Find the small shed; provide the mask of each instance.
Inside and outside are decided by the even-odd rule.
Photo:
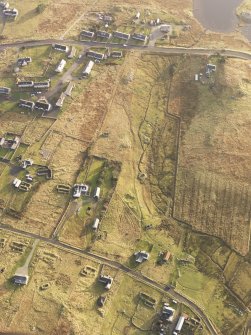
[[[82,77],[85,78],[87,78],[90,74],[95,63],[93,61],[89,61],[85,67],[82,73]]]
[[[100,223],[100,221],[97,217],[94,221],[93,225],[92,226],[93,230],[97,231]]]
[[[100,187],[96,187],[94,195],[94,199],[98,200],[100,198],[100,194],[101,190]]]
[[[15,188],[19,188],[19,186],[20,186],[22,181],[20,179],[16,178],[13,180],[13,184]]]
[[[60,73],[62,72],[66,64],[66,61],[63,59],[62,59],[55,70],[55,72]]]

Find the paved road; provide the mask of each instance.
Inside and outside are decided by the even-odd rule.
[[[168,289],[168,292],[165,288],[165,285],[159,283],[145,276],[141,273],[131,269],[120,263],[116,261],[112,260],[100,255],[84,250],[78,248],[59,241],[54,239],[48,238],[32,233],[27,232],[5,225],[0,224],[0,229],[8,232],[15,233],[21,235],[25,237],[31,238],[45,242],[51,245],[76,254],[86,256],[91,259],[110,266],[119,270],[129,275],[139,281],[154,288],[163,293],[167,293],[170,297],[186,305],[192,309],[203,321],[211,335],[219,335],[211,321],[208,318],[202,309],[183,295],[177,292],[172,288]]]
[[[127,45],[115,43],[99,42],[94,42],[71,40],[65,39],[67,40],[53,39],[48,39],[46,40],[34,40],[24,41],[2,44],[0,46],[0,51],[7,48],[20,47],[30,47],[35,46],[50,45],[56,43],[61,43],[69,45],[75,45],[91,47],[93,46],[100,47],[118,47],[122,49],[131,50],[138,50],[144,52],[150,52],[158,54],[177,55],[183,54],[196,55],[211,55],[219,53],[224,56],[231,57],[248,60],[251,60],[251,53],[241,51],[226,49],[220,49],[198,48],[193,48],[171,47],[165,47],[133,45]]]

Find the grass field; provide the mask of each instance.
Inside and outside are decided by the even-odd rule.
[[[52,74],[63,54],[41,47],[33,49],[6,51],[0,61],[0,83],[12,87],[14,91],[11,101],[4,101],[0,108],[0,133],[14,132],[19,134],[25,143],[15,155],[20,154],[52,169],[54,178],[42,183],[29,200],[11,188],[10,166],[0,163],[0,198],[16,210],[22,209],[23,202],[27,205],[22,219],[14,218],[1,208],[1,223],[48,237],[65,218],[58,239],[118,261],[163,284],[171,284],[202,306],[224,335],[240,335],[247,315],[237,314],[250,304],[249,214],[250,210],[250,157],[246,154],[251,151],[249,134],[250,114],[250,68],[248,62],[218,57],[206,57],[142,55],[136,51],[126,52],[123,60],[112,64],[96,64],[89,80],[76,80],[72,98],[68,99],[57,120],[42,118],[39,113],[21,112],[16,105],[20,97],[30,98],[30,93],[15,92],[15,78],[12,73],[15,60],[20,55],[31,55],[35,62],[20,71],[19,76],[39,76],[48,64],[46,77]],[[112,335],[153,333],[150,328],[164,298],[157,292],[110,268],[40,243],[31,270],[31,281],[27,287],[11,291],[4,286],[19,258],[10,259],[11,252],[7,246],[1,254],[3,264],[5,252],[11,265],[3,282],[3,297],[0,301],[5,316],[0,321],[0,329],[30,331],[46,334],[80,333],[84,329],[87,334],[106,334]],[[34,12],[38,2],[24,2],[22,11],[17,21],[7,24],[3,33],[10,39],[31,38],[29,29],[33,29],[32,38],[60,36],[66,32],[66,36],[76,38],[81,28],[98,24],[96,13],[89,13],[96,5],[81,1],[52,3],[48,0],[46,9],[40,15]],[[142,19],[160,17],[178,24],[182,20],[193,25],[195,36],[183,33],[172,43],[183,44],[195,43],[201,29],[191,16],[191,0],[183,1],[181,18],[178,10],[179,0],[172,0],[166,12],[166,2],[160,1],[150,15],[142,11]],[[108,7],[105,2],[97,5],[96,10],[109,11],[116,17],[116,28],[128,31],[143,30],[140,26],[132,26],[131,21],[139,4],[133,1],[130,6],[118,4]],[[72,201],[71,194],[58,194],[55,186],[62,184],[72,185],[85,181],[90,187],[90,197]],[[204,75],[201,82],[194,82],[194,74],[203,72],[208,62],[217,64],[217,72],[208,80]],[[115,277],[111,291],[107,292],[97,280],[100,270]],[[136,267],[132,253],[143,249],[150,253],[150,260]],[[156,310],[150,310],[138,300],[141,291],[156,299]],[[165,264],[159,266],[158,261],[162,251],[170,251],[173,257]],[[96,301],[100,294],[108,295],[104,310],[97,310]],[[102,218],[98,234],[93,233],[91,226],[96,216]],[[101,186],[101,200],[97,203],[92,200],[95,186]],[[95,268],[93,276],[84,276],[79,273],[88,266]],[[75,69],[73,76],[78,76],[86,61]],[[85,15],[68,31],[73,21],[82,14],[82,9]],[[52,81],[53,89],[62,76],[55,75]],[[193,259],[192,264],[184,265],[179,259]],[[213,35],[209,34],[197,45],[202,45]],[[40,285],[49,283],[49,290],[41,290]],[[231,248],[246,256],[245,260]],[[21,27],[14,37],[14,28]],[[17,308],[21,301],[25,309]],[[205,232],[218,238],[204,236]],[[239,45],[236,38],[232,45]],[[227,44],[225,37],[220,43]],[[196,334],[206,334],[197,330]]]

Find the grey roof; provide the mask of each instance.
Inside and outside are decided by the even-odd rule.
[[[117,58],[118,57],[119,58],[123,56],[123,52],[121,51],[112,51],[110,55],[111,55],[111,57]]]
[[[75,85],[73,82],[70,82],[67,87],[64,93],[65,93],[66,96],[71,96],[72,91]]]
[[[0,94],[10,94],[11,90],[10,88],[6,87],[0,87]]]
[[[35,105],[36,104],[32,101],[31,101],[20,99],[19,106],[19,107],[23,107],[33,109]]]
[[[69,48],[68,46],[60,44],[55,44],[53,45],[54,49],[63,51],[67,52]]]
[[[117,31],[115,31],[114,33],[113,31],[113,36],[117,38],[128,40],[130,38],[130,34],[125,33]]]
[[[73,46],[72,45],[70,52],[68,56],[69,59],[74,57],[76,54],[76,48]]]
[[[62,107],[66,96],[64,93],[61,93],[61,94],[55,105],[58,107]]]
[[[96,36],[97,34],[97,37],[105,38],[109,39],[111,37],[111,33],[109,33],[105,31],[97,31]]]
[[[80,35],[85,37],[92,38],[94,36],[94,32],[84,30],[82,31],[81,31]]]
[[[17,83],[18,87],[33,87],[34,86],[34,82],[32,81],[20,81]]]
[[[101,60],[104,58],[104,54],[97,52],[92,51],[88,51],[87,53],[87,57],[93,58]]]
[[[136,33],[135,32],[132,36],[132,38],[136,40],[145,41],[147,37],[147,36],[142,34]]]
[[[27,285],[29,278],[28,276],[17,275],[16,274],[13,278],[14,283],[16,284],[23,285]]]
[[[47,81],[43,82],[34,82],[34,88],[49,88],[50,86],[50,81]]]
[[[45,111],[49,111],[51,107],[51,104],[47,102],[39,101],[38,100],[35,104],[35,108],[38,109],[44,110]]]
[[[145,251],[140,251],[138,252],[137,252],[134,254],[136,258],[136,260],[135,258],[136,262],[141,263],[144,261],[149,259],[149,253],[148,253]]]

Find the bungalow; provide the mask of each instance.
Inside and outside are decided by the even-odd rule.
[[[130,38],[130,34],[125,33],[117,31],[116,31],[114,32],[113,33],[113,37],[125,40],[128,40]]]
[[[53,47],[55,50],[67,53],[69,51],[69,47],[65,45],[58,44],[54,44]]]
[[[91,51],[89,51],[86,53],[87,57],[92,58],[99,60],[103,60],[105,55],[102,53]]]
[[[18,89],[19,88],[32,88],[34,86],[34,82],[32,81],[21,81],[17,82]]]
[[[0,8],[4,9],[8,9],[9,7],[9,3],[5,1],[0,1]]]
[[[135,33],[132,35],[132,39],[137,40],[142,42],[146,42],[147,38],[147,36],[142,34]]]
[[[71,59],[75,57],[76,53],[76,48],[73,46],[72,45],[70,52],[67,57],[69,58],[67,59]]]
[[[94,36],[94,32],[90,31],[83,30],[82,32],[81,30],[80,37],[81,38],[85,37],[88,38],[93,38]]]
[[[150,256],[149,253],[148,253],[145,251],[141,251],[134,253],[135,259],[135,261],[138,263],[142,263],[144,261],[148,260]]]
[[[105,31],[97,31],[96,36],[97,34],[97,37],[109,39],[111,38],[111,33],[109,33]]]
[[[4,9],[3,12],[4,16],[9,17],[16,19],[16,18],[18,15],[18,10],[14,8],[12,9]]]
[[[33,85],[35,89],[46,89],[50,87],[50,80],[43,82],[34,82],[34,85]]]
[[[113,282],[113,278],[108,275],[100,275],[99,280],[99,282],[103,283],[104,285],[105,283],[105,288],[109,290],[110,289]]]
[[[60,108],[63,107],[65,96],[65,94],[63,93],[61,93],[60,96],[57,101],[55,105],[55,106]]]
[[[122,58],[123,56],[123,55],[122,51],[112,51],[110,55],[112,58]]]
[[[87,78],[89,76],[94,65],[94,62],[93,61],[89,61],[85,67],[82,73],[82,77],[85,78]]]
[[[101,190],[100,187],[96,187],[96,189],[94,195],[94,199],[97,200],[99,199]]]
[[[16,178],[13,180],[13,184],[15,188],[19,188],[19,186],[20,186],[22,181],[20,179]]]
[[[76,85],[72,82],[70,82],[67,87],[64,93],[66,96],[71,96],[72,91],[75,86]]]
[[[17,64],[20,66],[25,66],[32,62],[32,58],[30,57],[22,57],[24,58],[20,58],[17,60]]]
[[[35,103],[31,101],[20,99],[19,105],[18,106],[22,108],[27,108],[33,110],[35,105]]]
[[[96,218],[92,226],[92,229],[95,231],[97,231],[100,223],[100,220],[97,218]]]
[[[4,96],[10,95],[11,91],[11,89],[7,87],[0,87],[0,95],[6,95]]]
[[[55,70],[55,72],[60,73],[62,72],[66,64],[66,61],[63,59],[62,59]]]
[[[13,281],[15,284],[22,285],[27,285],[29,280],[29,276],[27,275],[17,275],[15,274],[14,278],[13,276]]]
[[[45,112],[47,112],[51,110],[52,106],[47,100],[43,99],[44,100],[39,100],[36,102],[35,103],[35,109],[41,110]]]

